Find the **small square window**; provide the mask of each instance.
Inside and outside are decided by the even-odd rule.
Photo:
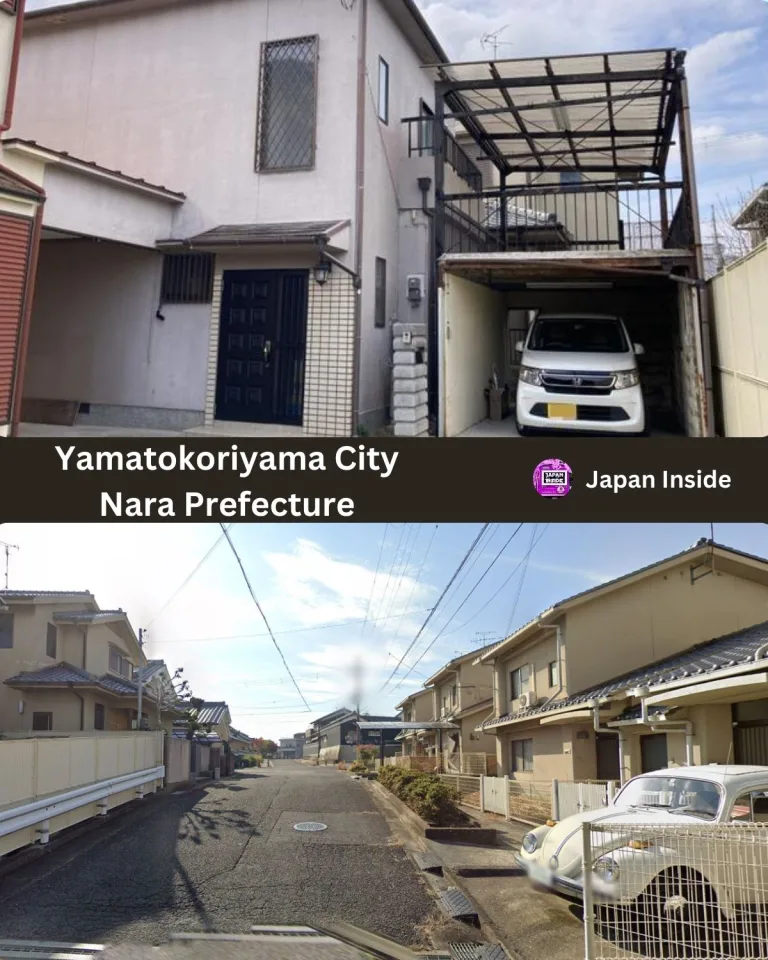
[[[387,125],[389,121],[389,65],[381,56],[379,59],[379,71],[378,80],[379,84],[378,95],[378,118]]]
[[[52,659],[56,659],[57,655],[57,635],[58,631],[56,625],[52,623],[47,623],[46,648],[46,655]]]
[[[34,712],[32,719],[32,731],[51,731],[53,727],[52,720],[52,712]]]
[[[552,688],[559,685],[559,665],[557,661],[553,661],[549,663],[548,671],[549,687]]]
[[[166,254],[163,259],[163,267],[161,293],[161,303],[166,304],[206,304],[212,301],[214,262],[213,255],[205,253],[194,253],[190,254]]]

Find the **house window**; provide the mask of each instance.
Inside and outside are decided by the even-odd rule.
[[[455,684],[451,689],[451,703],[454,707],[457,703],[457,687]]]
[[[558,661],[553,661],[549,663],[548,671],[549,687],[552,688],[559,685],[559,666]]]
[[[375,263],[375,295],[374,324],[376,328],[384,328],[386,325],[386,295],[387,273],[387,263],[385,259],[377,257]]]
[[[529,666],[525,665],[510,672],[510,699],[515,700],[528,693],[530,688],[529,679]]]
[[[212,301],[214,262],[214,255],[203,253],[165,254],[163,261],[163,269],[161,291],[161,303],[166,304],[206,304]]]
[[[34,712],[32,718],[32,731],[51,731],[53,727],[52,720],[52,712]]]
[[[388,125],[389,117],[389,64],[380,56],[379,61],[378,90],[378,116],[381,121]]]
[[[57,653],[57,628],[55,624],[49,622],[47,625],[46,646],[46,654],[49,658],[56,659]]]
[[[9,613],[4,613],[0,612],[0,649],[9,649],[13,648],[13,615]]]
[[[529,772],[533,772],[533,739],[511,741],[511,769],[513,773]]]
[[[94,730],[105,730],[105,709],[104,704],[96,703],[94,707]]]
[[[116,648],[110,645],[109,662],[109,670],[131,680],[132,676],[132,665],[129,659]]]
[[[305,37],[296,39],[262,43],[260,91],[260,107],[257,154],[257,171],[268,171],[310,169],[314,166],[315,150],[317,37]]]
[[[420,114],[423,119],[419,124],[418,133],[418,156],[431,155],[433,151],[434,141],[434,115],[432,109],[423,101],[421,101],[420,108]]]

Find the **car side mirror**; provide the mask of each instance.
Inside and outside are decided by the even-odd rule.
[[[638,343],[633,344],[633,349],[636,356],[644,355],[645,351],[644,346]]]
[[[515,347],[516,352],[521,353],[524,351],[525,344],[525,340],[520,340],[516,342]]]

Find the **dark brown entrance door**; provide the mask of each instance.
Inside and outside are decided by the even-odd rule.
[[[597,771],[597,779],[601,781],[620,780],[620,770],[618,744],[618,736],[607,734],[597,733],[596,737]]]
[[[304,375],[309,271],[276,270],[272,271],[225,271],[223,277],[217,380],[216,418],[222,420],[292,424],[301,425],[303,413]]]
[[[640,740],[641,744],[641,773],[647,773],[668,767],[667,735],[662,733],[641,736]]]

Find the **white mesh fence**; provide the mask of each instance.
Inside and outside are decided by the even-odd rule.
[[[768,824],[745,822],[642,826],[606,823],[585,825],[583,829],[584,869],[585,936],[587,960],[628,960],[639,956],[667,960],[710,958],[717,960],[762,960],[768,959]]]

